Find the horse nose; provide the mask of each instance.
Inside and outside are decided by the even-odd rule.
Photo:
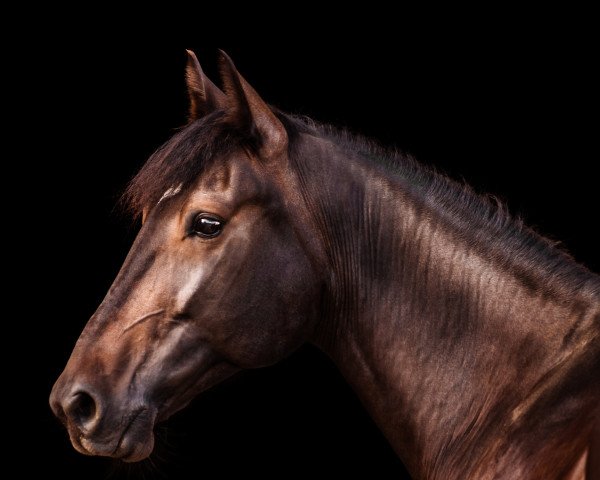
[[[93,394],[90,389],[84,389],[79,387],[72,390],[67,394],[62,396],[54,390],[51,395],[50,402],[51,407],[55,415],[64,423],[74,426],[83,433],[92,431],[97,424],[100,418],[100,404],[98,400],[98,396]]]

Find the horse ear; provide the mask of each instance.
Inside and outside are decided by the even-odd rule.
[[[186,50],[188,56],[186,70],[186,80],[190,103],[189,116],[189,121],[195,120],[216,110],[225,108],[226,104],[226,98],[224,94],[204,73],[201,68],[197,58],[193,51]]]
[[[241,75],[228,55],[219,49],[221,71],[224,88],[227,98],[228,106],[226,111],[230,121],[239,128],[245,129],[258,138],[260,156],[267,159],[273,158],[282,153],[287,149],[288,140],[287,133],[284,126],[271,109]]]

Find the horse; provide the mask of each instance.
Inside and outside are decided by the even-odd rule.
[[[407,155],[391,152],[366,140],[308,119],[286,114],[264,102],[223,51],[219,55],[222,90],[205,75],[194,53],[189,50],[185,76],[190,103],[188,124],[157,150],[129,184],[122,199],[142,226],[123,265],[106,296],[82,332],[49,398],[52,411],[65,424],[74,448],[83,454],[107,456],[134,463],[152,454],[155,425],[186,406],[196,395],[241,370],[272,365],[309,341],[333,359],[414,479],[600,479],[600,278],[508,212],[502,204],[416,162]]]

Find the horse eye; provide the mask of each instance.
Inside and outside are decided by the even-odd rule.
[[[200,213],[194,219],[191,228],[191,232],[204,238],[212,238],[218,236],[221,232],[224,225],[224,221],[212,214]]]

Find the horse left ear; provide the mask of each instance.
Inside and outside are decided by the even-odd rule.
[[[264,159],[273,159],[286,151],[288,143],[288,137],[284,126],[271,109],[241,75],[228,55],[220,49],[220,62],[222,78],[225,92],[227,96],[228,107],[226,111],[230,121],[238,128],[247,129],[249,133],[255,136],[259,145],[259,154]]]
[[[226,100],[224,94],[204,73],[201,68],[197,58],[193,51],[186,50],[187,54],[186,77],[190,106],[188,119],[190,122],[198,119],[214,111],[225,107]]]

